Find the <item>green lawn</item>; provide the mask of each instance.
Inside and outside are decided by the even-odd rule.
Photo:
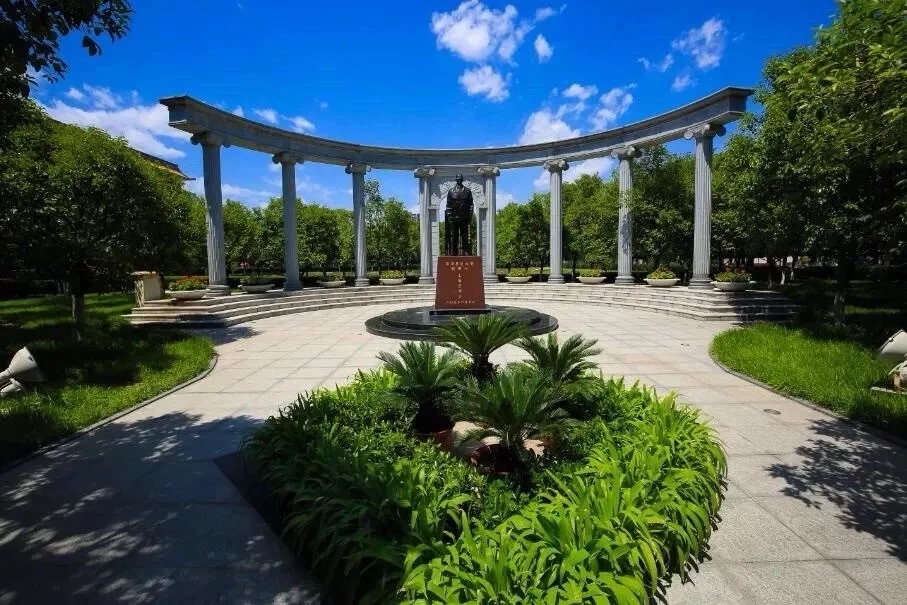
[[[207,367],[213,354],[213,345],[209,339],[182,333],[131,326],[120,317],[133,306],[132,296],[127,294],[105,294],[86,297],[86,336],[81,342],[74,339],[68,297],[40,297],[0,302],[0,365],[5,367],[16,350],[27,345],[48,380],[36,392],[12,398],[0,399],[0,465],[13,460],[42,446],[162,392],[198,374]]]
[[[791,326],[759,324],[741,329],[733,329],[718,335],[712,343],[712,354],[728,367],[768,384],[782,392],[808,400],[850,417],[868,422],[898,436],[907,437],[907,397],[870,392],[871,386],[889,383],[886,376],[892,365],[874,360],[874,352],[888,336],[907,325],[907,285],[856,282],[848,293],[845,324],[835,326],[827,315],[833,299],[832,282],[816,281],[795,283],[780,290],[804,306],[803,316]]]

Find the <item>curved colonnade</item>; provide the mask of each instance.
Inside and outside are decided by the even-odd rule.
[[[711,221],[711,160],[714,137],[725,134],[724,125],[736,120],[746,111],[746,101],[753,91],[746,88],[728,87],[687,105],[629,125],[576,138],[530,145],[472,149],[424,149],[381,147],[344,142],[291,132],[246,119],[186,96],[164,98],[159,101],[169,109],[169,125],[192,134],[192,142],[202,147],[205,197],[207,202],[209,296],[229,295],[224,242],[220,149],[234,146],[270,154],[274,162],[281,165],[284,214],[286,290],[300,290],[295,211],[296,190],[295,165],[307,161],[345,166],[352,179],[356,286],[368,286],[365,233],[364,190],[365,174],[373,169],[411,170],[419,182],[420,210],[420,283],[433,284],[439,249],[438,212],[456,173],[461,171],[476,200],[478,234],[476,238],[486,282],[496,282],[495,235],[496,181],[502,170],[542,165],[550,174],[550,285],[562,284],[562,215],[561,192],[563,174],[572,162],[609,156],[619,161],[620,212],[618,230],[618,284],[632,284],[632,219],[629,202],[632,189],[632,163],[642,148],[682,138],[695,141],[695,210],[693,256],[693,273],[689,288],[709,289]]]

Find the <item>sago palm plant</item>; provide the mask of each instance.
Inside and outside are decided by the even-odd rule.
[[[487,382],[494,376],[496,368],[489,360],[492,353],[507,344],[524,336],[526,332],[525,328],[513,319],[502,315],[484,314],[475,319],[469,318],[457,318],[445,326],[435,327],[435,332],[447,346],[453,346],[471,359],[471,372],[474,378],[481,383]]]
[[[416,431],[420,433],[428,433],[446,430],[452,427],[451,417],[442,410],[440,405],[442,398],[458,384],[458,367],[459,355],[455,350],[447,349],[440,353],[433,343],[425,342],[406,342],[401,345],[397,355],[381,351],[378,356],[384,363],[384,368],[398,378],[392,390],[417,404],[418,411],[413,423]]]
[[[518,465],[525,459],[525,440],[541,438],[558,433],[565,428],[570,419],[561,408],[562,396],[558,389],[552,387],[548,378],[524,368],[510,370],[500,373],[487,386],[472,382],[461,391],[462,400],[455,418],[468,421],[478,426],[463,435],[463,441],[476,441],[489,437],[499,438],[498,455],[503,456],[506,462]]]
[[[597,340],[584,338],[577,333],[561,343],[555,333],[550,333],[545,337],[534,338],[524,337],[514,344],[529,354],[530,358],[523,363],[537,373],[547,376],[550,381],[562,389],[565,395],[564,406],[574,414],[583,415],[575,408],[582,407],[585,399],[591,397],[600,378],[589,373],[598,367],[590,358],[601,353],[602,349],[596,347]]]

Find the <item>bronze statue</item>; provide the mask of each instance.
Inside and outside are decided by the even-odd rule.
[[[459,172],[456,176],[456,184],[448,190],[445,213],[445,254],[449,256],[472,256],[472,250],[470,234],[471,221],[473,213],[473,196],[471,190],[463,184],[463,174]]]

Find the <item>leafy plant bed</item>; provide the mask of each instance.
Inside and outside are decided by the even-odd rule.
[[[259,467],[281,509],[283,537],[302,563],[322,581],[331,603],[497,603],[588,602],[648,604],[677,573],[684,581],[706,553],[725,487],[726,460],[723,450],[695,410],[677,405],[672,396],[658,398],[652,390],[584,375],[582,388],[569,388],[572,420],[557,432],[544,456],[528,455],[521,481],[484,474],[474,465],[440,450],[436,443],[415,438],[412,425],[418,404],[401,394],[399,375],[383,370],[359,374],[350,384],[306,393],[251,435],[244,445],[244,455]],[[499,388],[495,378],[482,389],[487,393]],[[510,380],[513,389],[523,382]]]

